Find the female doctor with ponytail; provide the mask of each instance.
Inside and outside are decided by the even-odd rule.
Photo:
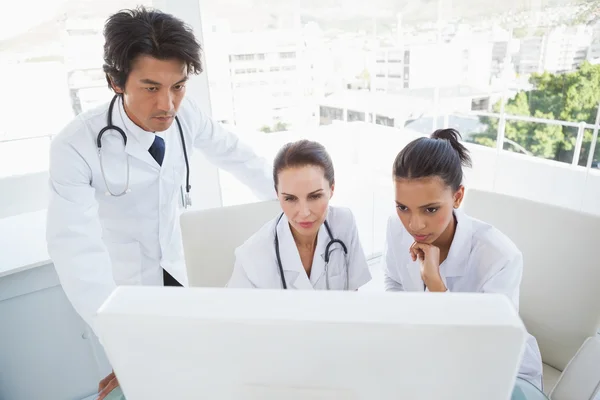
[[[522,276],[523,262],[522,254],[513,242],[501,232],[488,224],[470,217],[460,210],[465,190],[462,184],[463,172],[461,167],[472,165],[468,151],[459,141],[460,135],[455,129],[436,130],[429,138],[418,138],[407,145],[396,157],[393,167],[397,216],[390,217],[387,227],[385,253],[383,258],[385,286],[387,291],[474,292],[506,294],[518,310],[519,304],[519,289]],[[542,363],[537,341],[529,334],[518,376],[541,388],[542,384]]]

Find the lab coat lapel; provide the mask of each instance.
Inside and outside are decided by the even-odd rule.
[[[440,267],[440,273],[445,283],[447,277],[459,277],[464,275],[467,267],[469,255],[471,250],[472,242],[472,222],[470,218],[459,209],[455,209],[454,213],[457,223],[456,231],[447,257]]]
[[[401,255],[402,259],[406,260],[406,269],[409,281],[408,283],[403,282],[405,290],[410,291],[424,291],[424,284],[422,278],[421,279],[420,265],[419,261],[413,261],[410,254],[409,250],[414,242],[413,238],[403,226],[401,231],[396,238],[400,251],[406,251],[405,255]]]
[[[327,244],[330,239],[323,223],[319,230],[317,237],[317,241],[316,245],[312,264],[311,271],[310,281],[313,287],[316,287],[317,283],[322,279],[325,279],[325,252]],[[322,286],[325,287],[325,284]]]
[[[125,147],[126,153],[138,159],[143,161],[157,170],[161,168],[149,152],[148,150],[154,139],[154,134],[144,131],[130,120],[123,107],[122,99],[117,99],[113,112],[113,123],[121,128],[125,131],[127,138],[127,143]],[[148,135],[148,144],[142,144],[140,136]]]
[[[278,236],[279,238],[280,254],[282,266],[288,287],[305,290],[312,290],[313,287],[303,267],[297,247],[293,238],[289,222],[284,214],[277,227]]]

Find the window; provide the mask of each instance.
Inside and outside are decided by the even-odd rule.
[[[151,1],[120,0],[111,2],[110,6],[88,0],[69,2],[50,0],[42,3],[29,1],[15,2],[11,5],[21,9],[21,13],[14,10],[13,19],[4,21],[0,30],[0,69],[3,73],[5,93],[10,93],[10,100],[2,107],[7,117],[0,128],[0,186],[3,178],[45,171],[48,167],[48,153],[51,137],[59,132],[74,116],[97,106],[109,100],[113,94],[108,88],[102,69],[103,36],[102,31],[104,21],[108,15],[122,8],[132,8],[139,4],[152,5]]]
[[[232,56],[234,62],[235,61],[251,61],[255,59],[255,55],[253,54],[238,54]],[[261,56],[263,56],[262,59],[264,59],[264,54]]]
[[[279,55],[280,58],[283,59],[292,59],[296,58],[296,53],[294,52],[280,52]]]
[[[333,120],[343,121],[343,110],[338,108],[324,106],[320,106],[320,125],[327,125],[331,124]]]
[[[394,120],[393,118],[385,117],[387,116],[376,115],[376,124],[386,126],[393,127],[394,125]]]
[[[348,122],[357,121],[365,121],[365,113],[351,110],[348,110],[347,114],[347,118]]]
[[[356,11],[351,24],[332,19],[325,5],[313,7],[305,19],[296,17],[307,12],[296,4],[288,4],[277,9],[258,8],[250,0],[236,0],[236,7],[220,7],[217,0],[202,2],[204,26],[212,26],[205,20],[224,21],[238,49],[246,45],[248,53],[267,54],[266,87],[256,87],[254,95],[246,99],[233,94],[230,102],[235,125],[264,157],[271,158],[284,140],[309,136],[323,142],[331,152],[338,172],[336,201],[354,208],[368,254],[380,252],[383,213],[390,205],[388,188],[377,186],[375,176],[387,183],[390,160],[410,139],[442,127],[457,127],[472,150],[476,168],[466,172],[470,184],[509,193],[521,190],[520,196],[546,201],[557,185],[546,178],[519,173],[517,179],[531,179],[536,184],[517,186],[513,164],[544,160],[547,174],[556,163],[571,164],[573,174],[587,174],[587,182],[596,182],[599,148],[593,140],[600,92],[590,79],[600,73],[600,23],[581,24],[585,6],[580,4],[561,8],[534,3],[500,4],[486,0],[468,5],[438,1],[420,5],[418,13],[406,8],[399,18],[384,22],[376,16],[378,9]],[[223,67],[211,59],[211,51],[233,52],[216,33],[204,32],[209,69]],[[224,203],[231,204],[240,201],[243,187],[223,173]],[[561,104],[559,95],[576,87],[585,88],[586,104]],[[562,205],[579,207],[583,202],[555,193]],[[277,118],[285,121],[288,134],[273,133]],[[211,95],[229,87],[225,84],[211,86]],[[291,77],[286,84],[275,77],[282,71]],[[269,126],[269,135],[256,134],[261,126]],[[578,182],[586,181],[579,175],[568,175]],[[539,76],[547,71],[550,82]],[[564,185],[571,185],[565,175]],[[351,131],[354,139],[347,141]]]

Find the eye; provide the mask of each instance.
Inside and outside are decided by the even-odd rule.
[[[408,210],[409,209],[405,206],[401,205],[396,205],[396,208],[399,210],[403,212]]]
[[[296,199],[295,197],[287,196],[283,199],[287,202],[295,201]]]
[[[318,199],[322,197],[322,194],[320,193],[318,194],[314,194],[309,196],[309,199],[316,200],[314,199]]]
[[[179,91],[183,90],[185,87],[185,85],[181,84],[177,85],[175,85],[174,88],[174,90]]]
[[[438,211],[438,208],[430,207],[431,208],[427,208],[426,211],[427,213],[431,213],[432,214]]]
[[[146,91],[153,92],[157,92],[158,90],[158,88],[156,87],[149,87],[144,89],[148,90]]]

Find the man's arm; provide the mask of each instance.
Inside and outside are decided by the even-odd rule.
[[[260,200],[270,200],[276,198],[272,173],[272,167],[264,158],[260,157],[247,145],[243,143],[238,136],[228,131],[222,126],[208,117],[198,109],[195,113],[200,115],[199,127],[194,137],[194,146],[203,151],[206,157],[218,167],[231,173],[239,180],[247,185]]]
[[[76,311],[93,330],[93,320],[98,309],[107,298],[115,287],[112,274],[111,263],[107,250],[102,240],[102,231],[98,215],[98,205],[95,199],[95,192],[91,184],[91,171],[89,166],[73,146],[59,136],[52,143],[50,151],[49,181],[50,187],[50,199],[48,210],[46,232],[48,251],[65,292]]]

